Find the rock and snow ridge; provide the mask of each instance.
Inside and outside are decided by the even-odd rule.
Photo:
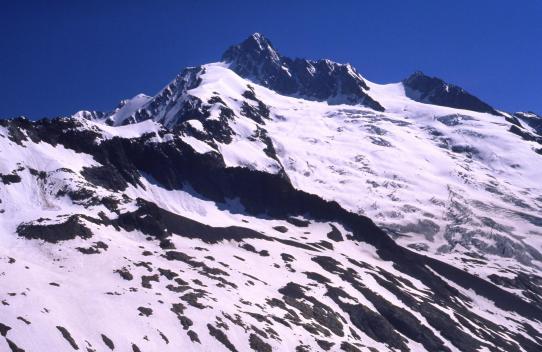
[[[369,88],[361,75],[349,64],[340,64],[327,60],[314,61],[302,59],[293,59],[283,56],[272,46],[271,42],[259,33],[255,33],[242,43],[231,47],[223,55],[222,60],[229,64],[229,68],[241,76],[253,80],[257,83],[284,95],[291,95],[310,100],[325,101],[335,104],[361,104],[382,112],[383,107],[367,93]]]
[[[223,62],[186,69],[154,97],[139,95],[109,113],[81,112],[71,117],[32,122],[24,119],[0,120],[0,220],[1,236],[0,351],[50,351],[251,351],[539,351],[542,345],[542,241],[541,136],[538,116],[528,113],[509,114],[456,104],[473,99],[456,99],[461,89],[429,89],[439,101],[412,95],[406,82],[381,85],[366,80],[350,66],[325,61],[292,60],[281,56],[263,36],[256,34],[226,52]]]
[[[404,86],[408,96],[412,99],[421,102],[425,102],[431,104],[488,113],[496,115],[503,115],[492,107],[478,98],[465,91],[464,89],[455,85],[447,83],[440,79],[435,77],[430,77],[419,71],[413,74],[403,81]]]

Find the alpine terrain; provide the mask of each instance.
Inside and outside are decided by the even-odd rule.
[[[323,60],[294,59],[281,55],[265,37],[257,33],[226,50],[219,62],[187,68],[154,97],[141,94],[121,102],[112,112],[81,111],[69,116],[33,121],[20,117],[0,120],[0,352],[49,351],[297,351],[542,351],[542,118],[533,112],[503,112],[454,85],[418,72],[398,83],[379,84],[368,81],[352,65]]]

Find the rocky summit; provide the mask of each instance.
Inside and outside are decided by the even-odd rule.
[[[0,120],[0,351],[259,351],[505,351],[542,351],[542,118],[535,113],[499,111],[457,86],[418,72],[398,83],[378,84],[365,79],[353,66],[325,60],[291,59],[280,54],[266,37],[257,33],[224,51],[221,61],[186,69],[154,96],[141,94],[121,102],[113,111],[80,111],[71,116],[31,121],[23,117]]]

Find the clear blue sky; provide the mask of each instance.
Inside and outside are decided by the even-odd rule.
[[[3,1],[0,6],[0,117],[23,115],[33,118],[67,115],[81,109],[109,110],[115,107],[118,101],[141,92],[153,95],[170,81],[183,67],[217,61],[226,48],[257,31],[266,35],[283,54],[296,57],[328,58],[341,62],[350,62],[367,78],[376,82],[397,82],[416,70],[420,70],[461,86],[498,108],[510,111],[529,110],[542,113],[542,1],[488,1],[484,0],[424,1],[389,0],[377,1],[255,1],[209,1],[203,0],[181,1],[124,1],[120,0],[100,1]]]

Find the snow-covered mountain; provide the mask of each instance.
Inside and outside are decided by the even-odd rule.
[[[0,351],[391,351],[541,351],[542,343],[542,118],[533,113],[507,113],[496,109],[456,86],[418,72],[401,82],[381,85],[369,81],[350,65],[321,60],[291,59],[280,54],[264,36],[256,34],[225,51],[222,61],[186,69],[154,97],[142,94],[124,101],[111,112],[81,111],[70,117],[32,121],[22,118],[0,120]]]

